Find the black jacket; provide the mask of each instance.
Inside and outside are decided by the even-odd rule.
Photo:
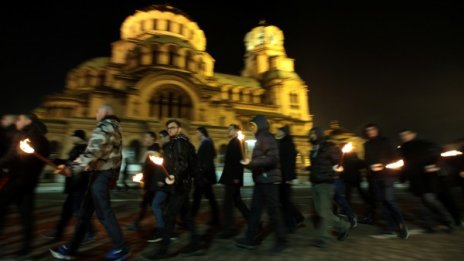
[[[345,153],[343,164],[344,170],[341,176],[341,177],[345,183],[345,184],[358,185],[362,180],[361,170],[365,168],[365,163],[361,158],[360,160],[355,152],[351,152],[346,154]]]
[[[149,155],[157,154],[159,157],[161,153],[160,144],[154,143],[147,148],[147,153],[142,169],[144,185],[143,188],[147,191],[155,191],[166,188],[165,179],[166,177],[162,168],[162,167],[157,165],[150,160]]]
[[[310,173],[310,179],[311,183],[315,184],[328,183],[333,183],[336,176],[336,174],[332,167],[337,164],[338,164],[341,156],[341,150],[333,143],[325,140],[321,140],[318,144],[314,144],[310,152],[310,156],[311,166],[309,167]]]
[[[208,138],[207,138],[202,141],[200,145],[197,153],[198,161],[198,170],[196,174],[195,180],[196,185],[209,185],[217,183],[216,172],[215,168],[214,159],[216,157],[216,153],[213,142]]]
[[[240,162],[242,159],[242,153],[241,142],[236,136],[235,138],[231,139],[228,144],[226,149],[224,161],[224,166],[221,178],[220,177],[219,183],[227,185],[235,184],[233,180],[239,180],[239,185],[242,186],[243,184],[243,179],[244,167]]]
[[[64,192],[67,193],[78,190],[81,191],[86,191],[89,179],[89,174],[84,173],[81,175],[74,175],[70,177],[65,177],[65,185]],[[60,163],[58,159],[53,161],[57,164],[65,164],[69,165],[82,154],[85,150],[87,146],[87,142],[83,142],[75,144],[68,154],[68,159]]]
[[[8,151],[11,145],[11,143],[15,135],[16,131],[16,126],[13,124],[5,128],[0,127],[0,158],[4,156]]]
[[[245,167],[251,170],[253,175],[253,179],[255,183],[277,183],[281,182],[280,162],[279,155],[278,145],[273,135],[269,131],[269,125],[264,115],[258,115],[252,119],[252,123],[256,124],[258,129],[255,135],[256,140],[255,147],[252,154],[251,162]]]
[[[197,170],[197,166],[198,162],[194,146],[190,142],[188,138],[184,134],[180,134],[170,140],[163,148],[165,149],[164,154],[164,160],[165,167],[169,174],[175,176],[175,183],[170,187],[174,189],[175,192],[184,193],[189,191],[191,187],[191,182]]]
[[[426,193],[438,192],[437,189],[439,189],[437,175],[439,173],[427,173],[424,168],[426,165],[437,164],[440,158],[441,148],[432,142],[418,139],[414,139],[401,145],[401,149],[400,150],[405,164],[402,169],[403,175],[410,183],[410,191],[419,195]]]
[[[278,140],[279,149],[280,167],[281,165],[282,180],[285,182],[294,180],[296,177],[295,169],[296,167],[296,160],[297,152],[292,138],[288,132],[282,139]]]
[[[22,130],[16,133],[9,149],[6,155],[0,159],[0,168],[5,168],[9,170],[9,182],[18,182],[25,191],[32,190],[37,186],[40,176],[45,165],[45,163],[32,154],[28,154],[20,150],[19,146],[19,142],[29,137],[31,146],[35,149],[35,152],[47,158],[50,153],[49,143],[45,136],[47,130],[45,125],[40,121],[34,121]]]
[[[373,139],[368,140],[364,145],[365,161],[369,174],[377,178],[382,179],[391,183],[395,180],[396,172],[391,170],[385,169],[381,171],[377,172],[371,172],[370,166],[374,164],[381,164],[386,165],[394,162],[400,159],[397,150],[389,139],[385,137],[380,136]]]

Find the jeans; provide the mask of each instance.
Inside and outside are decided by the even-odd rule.
[[[163,213],[161,206],[166,200],[168,195],[166,192],[162,191],[157,191],[155,195],[152,203],[152,207],[154,214],[156,218],[156,227],[159,228],[164,229],[165,225]]]
[[[334,181],[335,193],[334,199],[336,203],[340,208],[342,213],[346,215],[350,221],[354,220],[354,214],[352,209],[346,198],[345,193],[345,185],[342,179],[338,178]]]
[[[234,211],[235,207],[239,209],[244,219],[248,222],[250,212],[248,208],[241,198],[240,185],[233,184],[226,184],[224,187],[224,199],[223,203],[224,223],[224,231],[228,232],[232,232],[234,224]]]
[[[268,216],[270,219],[275,232],[277,242],[286,242],[286,238],[282,221],[282,215],[280,207],[278,185],[272,184],[256,183],[254,187],[249,219],[248,227],[246,233],[246,240],[249,242],[254,243],[257,235],[263,209],[265,207],[267,208]]]
[[[95,211],[100,222],[104,227],[107,233],[111,239],[115,248],[119,249],[127,247],[122,234],[119,224],[111,207],[109,188],[114,176],[113,170],[106,170],[104,171],[97,171],[90,173],[91,177],[89,187],[85,195],[81,211],[80,211],[73,236],[68,245],[71,254],[75,253],[79,247],[87,230],[91,217]]]

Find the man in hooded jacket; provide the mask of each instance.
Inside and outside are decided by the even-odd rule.
[[[274,137],[269,131],[269,124],[265,116],[261,115],[257,115],[250,121],[250,127],[255,135],[256,141],[251,160],[247,159],[243,161],[244,166],[252,171],[253,179],[255,183],[252,199],[248,226],[245,238],[236,240],[236,245],[243,248],[254,249],[259,245],[256,239],[258,232],[263,207],[267,206],[268,215],[270,219],[276,235],[276,240],[272,252],[282,252],[287,246],[287,242],[282,221],[282,215],[279,202],[279,185],[282,180],[280,169],[279,154],[278,145]]]
[[[309,167],[310,175],[310,180],[312,184],[313,198],[315,210],[319,218],[319,222],[317,228],[317,238],[312,245],[321,248],[326,248],[331,240],[330,228],[332,224],[338,233],[337,239],[341,241],[345,240],[348,236],[350,229],[350,224],[336,216],[332,210],[332,200],[335,192],[334,183],[337,173],[343,171],[342,167],[338,165],[341,155],[341,150],[333,143],[325,140],[323,132],[321,128],[315,127],[310,130],[309,136],[312,147],[310,153],[311,166]]]

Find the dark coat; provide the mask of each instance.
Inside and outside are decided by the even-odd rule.
[[[245,167],[251,170],[253,175],[253,179],[255,183],[277,183],[281,182],[280,162],[279,155],[278,145],[273,135],[269,131],[269,125],[265,116],[259,115],[252,119],[252,121],[258,128],[255,136],[256,140],[255,147],[252,154],[251,162]]]
[[[353,152],[345,154],[343,164],[344,170],[341,176],[345,184],[350,184],[354,186],[355,186],[361,183],[362,179],[361,170],[366,167],[364,161],[358,158],[357,154]]]
[[[144,184],[143,188],[147,191],[151,191],[151,192],[164,189],[166,186],[165,181],[166,175],[165,177],[164,171],[161,166],[159,166],[152,162],[147,155],[147,156],[142,167],[143,178]],[[161,154],[161,149],[159,144],[155,143],[147,147],[147,154]]]
[[[197,166],[198,162],[194,146],[190,142],[188,138],[184,134],[180,134],[173,138],[164,146],[164,164],[166,169],[170,175],[174,175],[175,179],[175,183],[171,186],[168,186],[176,192],[181,193],[188,193],[191,187],[191,182],[197,170]]]
[[[421,195],[424,193],[428,193],[439,192],[440,188],[439,184],[438,173],[427,173],[424,168],[426,165],[437,164],[440,158],[441,148],[435,144],[425,140],[415,139],[401,145],[401,149],[400,150],[405,164],[402,170],[403,171],[403,175],[410,183],[410,189],[414,194]]]
[[[74,175],[70,177],[66,177],[65,180],[65,187],[64,191],[65,193],[69,193],[72,191],[85,191],[87,188],[88,183],[89,179],[89,174],[85,173],[81,174],[83,175]],[[85,142],[81,143],[75,144],[68,154],[68,158],[64,163],[64,164],[71,165],[71,163],[81,155],[85,150],[87,146],[87,142]]]
[[[9,182],[14,183],[21,184],[20,187],[26,191],[32,190],[37,186],[41,174],[45,165],[45,163],[34,155],[25,153],[21,151],[18,144],[22,140],[29,138],[31,142],[31,146],[35,149],[35,153],[39,154],[46,158],[50,155],[50,148],[49,143],[45,136],[47,130],[45,125],[39,121],[34,121],[22,130],[16,133],[9,149],[6,155],[0,159],[0,168],[4,168],[8,169]]]
[[[337,164],[338,164],[341,156],[341,150],[333,143],[325,140],[321,140],[318,144],[313,145],[310,154],[310,158],[311,164],[309,168],[310,172],[310,179],[311,183],[315,184],[328,183],[333,183],[336,176],[336,174],[332,167]]]
[[[207,138],[202,141],[200,145],[197,153],[198,161],[198,171],[196,174],[195,180],[196,185],[209,185],[216,184],[217,182],[214,160],[216,156],[216,153],[213,142],[208,138]]]
[[[0,158],[4,156],[8,151],[11,145],[11,144],[16,132],[16,126],[13,124],[5,128],[0,127]]]
[[[219,183],[229,185],[235,184],[233,180],[238,180],[238,183],[241,187],[243,184],[243,179],[244,167],[240,162],[242,159],[242,145],[239,139],[236,137],[231,139],[228,144],[226,150],[224,160],[224,166],[221,178],[220,177]]]
[[[296,160],[297,152],[292,137],[287,133],[282,139],[278,140],[280,164],[283,182],[288,182],[296,179],[296,171],[295,173],[296,166]]]
[[[379,136],[373,139],[368,140],[364,145],[365,159],[366,167],[367,165],[369,175],[374,175],[375,178],[382,179],[386,182],[393,183],[395,179],[396,173],[395,171],[386,169],[378,172],[372,172],[369,167],[374,164],[381,164],[386,165],[394,162],[400,159],[397,150],[394,146],[392,142],[388,138]]]

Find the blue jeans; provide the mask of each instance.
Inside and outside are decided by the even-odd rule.
[[[394,188],[392,182],[386,181],[381,178],[375,178],[374,181],[375,190],[377,193],[376,197],[376,201],[382,204],[382,212],[385,220],[387,224],[386,229],[388,231],[395,231],[395,229],[400,227],[400,225],[404,225],[404,219],[400,209],[396,203],[394,199]]]
[[[162,191],[157,191],[152,202],[152,207],[154,214],[156,218],[156,227],[159,228],[164,228],[165,226],[165,224],[163,214],[163,210],[161,209],[161,205],[166,201],[167,197],[168,196],[166,192]]]
[[[73,237],[68,245],[71,254],[75,253],[79,247],[83,239],[85,234],[88,230],[89,223],[94,212],[96,212],[98,219],[103,225],[107,233],[111,239],[116,249],[119,249],[127,247],[125,242],[118,222],[112,209],[110,199],[110,185],[114,176],[113,170],[107,170],[105,171],[97,171],[89,173],[90,177],[90,183],[85,195],[76,225]]]
[[[346,198],[345,193],[345,185],[342,179],[338,178],[336,178],[334,183],[334,187],[335,191],[334,199],[336,203],[340,208],[342,213],[346,215],[351,222],[354,218],[354,214],[352,209]]]

